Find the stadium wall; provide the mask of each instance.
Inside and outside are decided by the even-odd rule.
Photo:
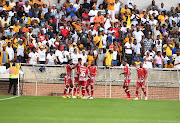
[[[167,10],[168,11],[171,9],[169,8],[173,6],[174,7],[178,6],[178,4],[179,0],[156,0],[156,5],[159,7],[161,4],[162,1],[164,3]],[[133,0],[134,4],[136,4],[138,9],[142,10],[140,9],[146,9],[148,5],[150,5],[152,0]],[[58,2],[57,1],[57,0],[51,0],[51,5]],[[122,1],[124,5],[123,6],[127,3],[127,0],[120,0]],[[49,6],[48,0],[44,0],[46,4],[47,3]],[[99,3],[101,3],[104,1],[102,0],[98,0]],[[62,4],[63,3],[67,0],[61,0]],[[75,3],[75,0],[71,0],[69,1]],[[84,0],[80,0],[80,3],[83,3]],[[17,1],[19,0],[14,0]],[[22,0],[25,1],[27,0]],[[90,0],[87,1],[89,2]]]
[[[148,87],[148,99],[163,100],[179,100],[179,88],[177,87]],[[55,84],[39,83],[38,86],[38,96],[53,96],[53,94],[51,94],[55,92],[60,94],[57,94],[61,97],[64,90],[64,84]],[[127,97],[126,96],[122,87],[123,86],[112,86],[111,89],[111,98],[119,98],[123,99]],[[34,96],[35,94],[35,83],[25,83],[24,86],[23,91],[23,95],[28,96]],[[97,98],[105,98],[105,86],[99,85],[95,85],[94,97]],[[136,88],[132,86],[130,88],[130,93],[132,98],[135,98],[135,94]],[[110,98],[110,86],[107,86],[107,90],[106,97],[109,98]],[[139,98],[141,98],[141,92],[139,90]],[[143,99],[144,97],[144,96],[142,97]]]

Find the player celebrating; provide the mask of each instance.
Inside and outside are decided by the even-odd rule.
[[[66,87],[65,88],[64,93],[62,97],[62,98],[66,98],[66,96],[65,95],[68,89],[69,88],[69,93],[67,94],[67,98],[70,98],[70,94],[72,90],[73,86],[72,79],[71,79],[72,65],[71,67],[72,63],[72,60],[68,60],[68,63],[66,67],[66,71],[65,82]],[[70,86],[70,89],[69,87]]]
[[[136,87],[136,98],[133,100],[138,100],[138,92],[140,91],[138,91],[141,86],[143,93],[144,91],[145,99],[146,101],[147,99],[147,97],[145,89],[145,81],[147,77],[147,71],[144,67],[143,69],[143,63],[140,63],[140,68],[137,68],[138,78],[138,79]]]
[[[120,73],[120,75],[124,74],[125,77],[124,82],[123,88],[127,95],[126,99],[131,99],[130,94],[129,87],[128,89],[130,82],[130,73],[131,75],[129,68],[129,67],[125,61],[122,61],[122,63],[124,67],[124,72],[122,73]]]
[[[82,86],[82,99],[85,99],[85,90],[87,79],[87,75],[91,80],[91,77],[89,75],[89,71],[87,67],[87,63],[84,63],[84,66],[81,66],[78,70],[79,84],[80,85]]]
[[[88,99],[93,99],[94,88],[95,78],[96,74],[97,76],[97,66],[95,66],[95,62],[93,60],[91,63],[91,66],[88,66],[88,67],[90,74],[91,79],[88,79],[86,87],[86,90],[88,94]],[[90,95],[88,86],[91,85],[91,95]]]
[[[74,65],[73,70],[74,68],[75,70],[75,73],[74,82],[75,80],[74,84],[73,97],[74,98],[76,98],[75,96],[76,90],[77,89],[77,99],[78,97],[79,99],[79,95],[80,87],[78,87],[79,81],[78,76],[77,72],[78,74],[78,69],[81,67],[82,63],[82,59],[80,58],[78,58],[78,63]],[[75,69],[75,68],[76,68],[77,69]]]

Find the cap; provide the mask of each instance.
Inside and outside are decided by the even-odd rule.
[[[1,46],[4,47],[6,47],[6,45]]]
[[[112,30],[112,33],[117,32],[114,30]]]
[[[27,38],[23,37],[20,39],[24,40]]]
[[[50,52],[54,52],[53,48],[52,50],[51,48]]]
[[[44,46],[40,46],[40,48],[44,48]]]
[[[70,3],[70,5],[73,5],[73,3]]]
[[[65,7],[62,7],[62,9],[65,9]]]
[[[53,6],[56,6],[54,3]]]
[[[3,10],[6,10],[4,7]]]
[[[73,41],[72,45],[76,45],[75,41],[74,43]]]
[[[94,27],[94,25],[89,26],[92,27]]]
[[[143,11],[146,11],[146,9],[143,9]]]
[[[83,48],[82,52],[85,51]]]
[[[11,29],[13,29],[13,26],[8,27]]]
[[[147,51],[147,53],[150,53],[150,51]]]
[[[11,36],[11,34],[6,35],[9,36]]]

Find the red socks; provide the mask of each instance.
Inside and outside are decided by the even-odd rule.
[[[136,97],[138,97],[138,92],[140,91],[136,90]]]
[[[124,90],[129,98],[130,98],[130,92],[126,87]]]
[[[78,86],[77,91],[77,95],[79,95],[80,89]]]
[[[146,98],[146,91],[144,91],[144,94]]]
[[[67,88],[65,88],[63,96],[65,96],[66,92],[67,92]]]
[[[94,89],[91,89],[91,97],[93,97]]]
[[[85,89],[82,89],[82,95],[84,98],[85,93]]]
[[[76,92],[76,87],[74,87],[73,94],[74,97]]]
[[[88,96],[90,95],[89,90],[89,88],[86,88],[86,89]]]
[[[72,90],[72,88],[69,88],[69,92],[68,94],[69,96]]]

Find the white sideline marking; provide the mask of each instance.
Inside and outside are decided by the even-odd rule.
[[[0,101],[7,100],[19,97],[20,96],[15,96],[13,97],[1,99],[0,100]]]

